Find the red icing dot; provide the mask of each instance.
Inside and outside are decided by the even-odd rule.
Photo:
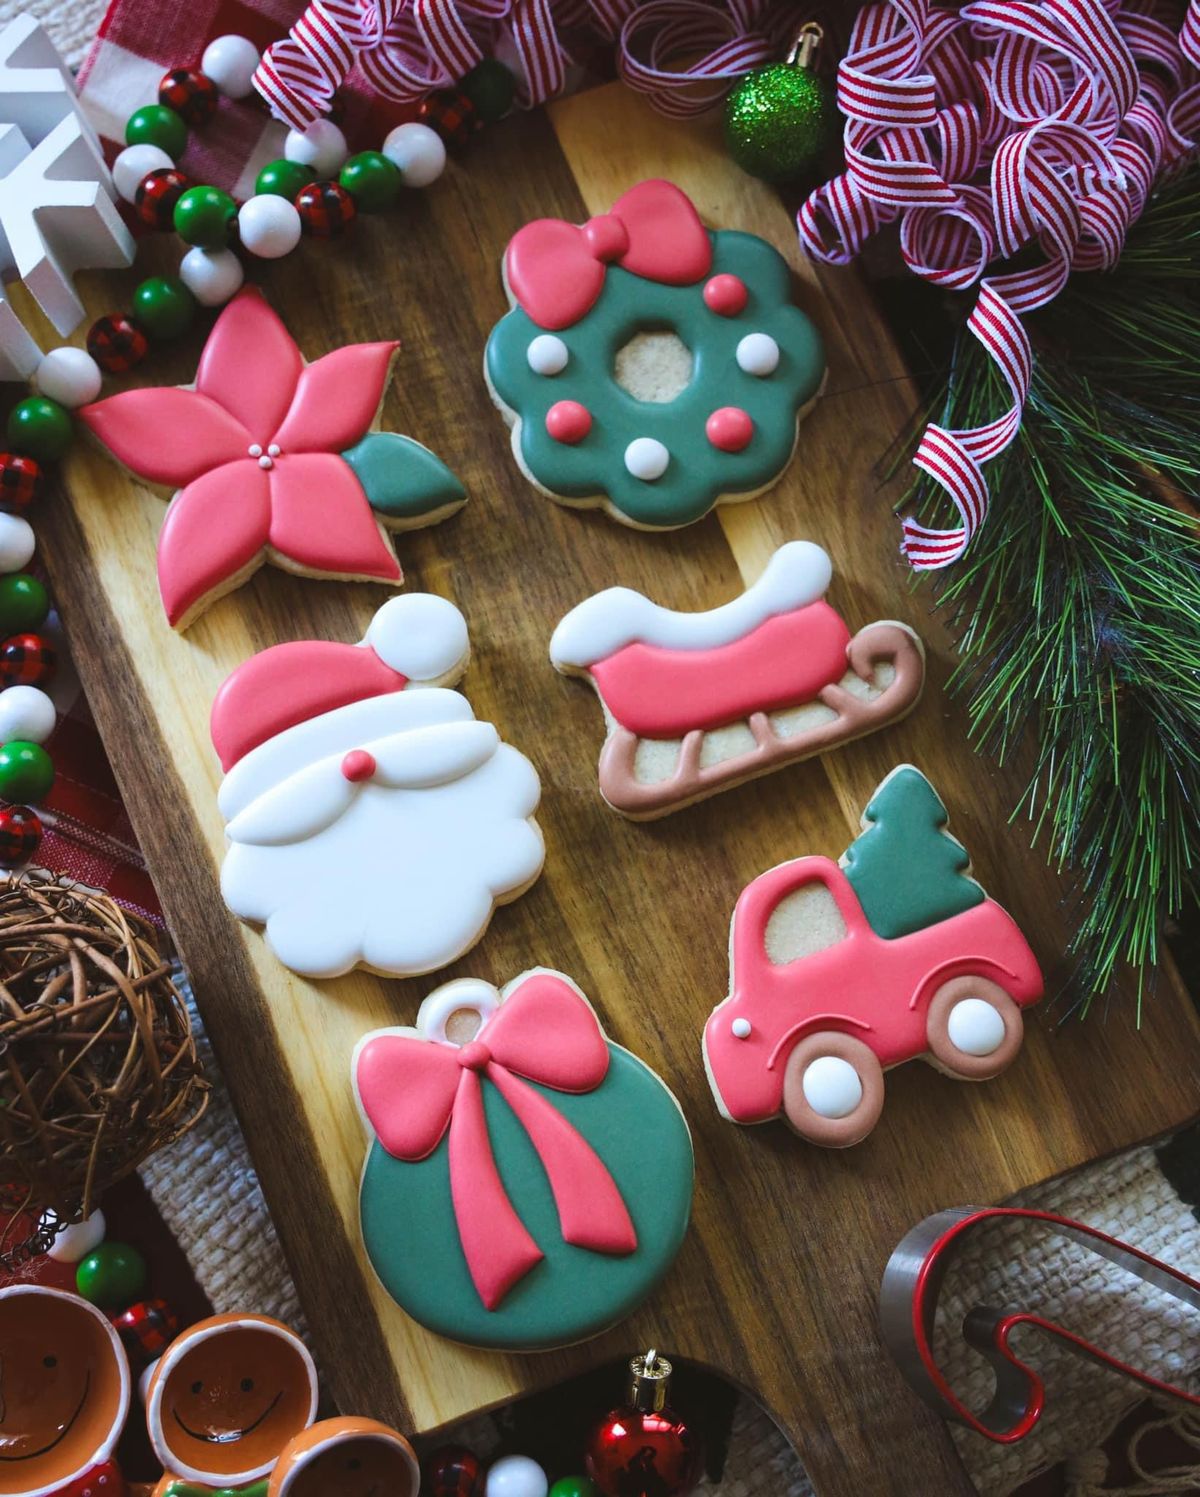
[[[558,442],[570,445],[576,444],[589,434],[592,424],[592,417],[587,408],[578,402],[570,400],[557,401],[548,411],[545,420],[546,429],[551,438]]]
[[[703,298],[707,307],[716,314],[727,317],[732,317],[741,313],[747,304],[748,292],[746,285],[739,277],[724,272],[709,279],[703,289]]]
[[[706,421],[706,434],[711,444],[719,450],[732,453],[741,451],[747,446],[753,436],[754,426],[752,419],[743,409],[735,407],[725,407],[715,410]]]
[[[343,775],[349,782],[358,782],[370,779],[377,769],[376,760],[367,750],[355,749],[347,753],[342,760],[341,769]]]

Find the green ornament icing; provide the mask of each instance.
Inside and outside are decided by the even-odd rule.
[[[945,920],[982,902],[986,896],[981,886],[967,875],[969,856],[964,847],[945,830],[950,817],[929,779],[911,765],[897,767],[879,786],[864,811],[864,831],[849,847],[841,863],[872,929],[883,938],[896,938]]]
[[[676,1256],[689,1222],[694,1166],[690,1133],[676,1102],[658,1076],[631,1053],[610,1043],[611,1068],[595,1092],[575,1096],[530,1083],[592,1144],[618,1186],[635,1227],[639,1245],[628,1257],[607,1256],[564,1243],[547,1176],[529,1138],[494,1085],[482,1087],[492,1152],[509,1198],[544,1255],[493,1311],[486,1310],[471,1279],[460,1243],[450,1191],[447,1137],[427,1159],[412,1164],[393,1158],[376,1140],[370,1147],[361,1187],[361,1223],[367,1255],[386,1290],[416,1321],[453,1340],[481,1347],[529,1350],[573,1343],[598,1333],[631,1312],[653,1289]]]
[[[391,432],[372,432],[342,455],[357,477],[373,509],[389,521],[414,521],[463,502],[466,496],[461,482],[435,454],[411,438]]]
[[[766,486],[788,464],[795,441],[797,412],[817,395],[826,366],[821,341],[812,321],[790,302],[789,269],[781,254],[759,237],[732,231],[713,232],[713,263],[706,278],[679,288],[652,282],[610,265],[599,300],[581,321],[557,333],[569,350],[569,363],[558,375],[539,375],[529,367],[528,346],[544,330],[516,306],[494,327],[486,351],[486,371],[493,390],[521,424],[514,440],[524,466],[538,484],[569,502],[604,496],[628,521],[650,528],[675,528],[702,518],[721,496],[752,492]],[[614,381],[616,353],[638,332],[672,329],[693,354],[693,376],[685,389],[669,402],[639,401]],[[705,423],[713,411],[729,405],[744,409],[754,421],[754,435],[742,452],[720,452],[706,438]],[[594,418],[588,435],[574,446],[555,441],[545,430],[546,411],[560,400],[578,401]],[[624,466],[625,447],[637,437],[657,438],[671,453],[667,471],[653,482],[636,479]],[[770,335],[781,350],[777,369],[763,378],[741,370],[735,354],[740,340],[753,331]],[[709,310],[702,296],[707,279],[725,273],[739,276],[749,291],[746,308],[731,318]]]

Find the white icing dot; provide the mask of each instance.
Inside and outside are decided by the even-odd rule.
[[[732,1021],[731,1030],[735,1038],[742,1039],[748,1038],[752,1032],[752,1026],[749,1020],[743,1017],[740,1017]]]
[[[263,452],[262,444],[254,443],[249,446],[248,451],[249,456],[253,458],[257,458],[261,456]]]
[[[737,363],[743,371],[757,377],[765,377],[775,372],[780,358],[780,351],[776,340],[764,333],[751,333],[743,337],[737,345],[736,354]]]
[[[951,1010],[948,1020],[948,1034],[952,1044],[965,1054],[981,1057],[993,1054],[1004,1041],[1006,1032],[1003,1016],[994,1006],[979,998],[966,998],[956,1003]]]
[[[624,456],[625,466],[632,476],[645,481],[657,480],[667,469],[670,459],[669,451],[664,444],[656,439],[641,437],[634,440],[627,446]]]
[[[274,465],[273,458],[264,454],[258,458],[258,463],[261,469],[266,470],[272,469]]]
[[[854,1067],[844,1059],[834,1056],[819,1056],[805,1070],[802,1081],[804,1096],[812,1110],[823,1118],[838,1119],[850,1116],[860,1104],[863,1096],[862,1083]]]
[[[566,343],[560,338],[551,334],[542,334],[535,337],[530,343],[527,350],[527,358],[530,367],[535,373],[546,376],[553,376],[558,374],[568,365],[569,353]]]
[[[268,445],[267,452],[270,457],[278,457],[281,453],[281,447],[276,443],[272,443]]]

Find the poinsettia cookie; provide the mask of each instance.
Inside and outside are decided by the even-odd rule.
[[[720,501],[748,499],[773,484],[792,458],[799,422],[815,401],[824,377],[824,354],[814,324],[791,303],[788,265],[774,248],[753,234],[706,230],[688,197],[670,182],[651,179],[627,191],[609,211],[580,226],[553,219],[536,220],[517,232],[506,250],[503,278],[512,309],[491,332],[484,366],[491,394],[512,427],[513,452],[526,475],[542,492],[568,505],[605,508],[614,519],[644,529],[673,529],[699,519]]]
[[[588,678],[602,701],[608,730],[599,765],[600,790],[608,804],[629,817],[644,819],[663,815],[788,763],[810,757],[896,721],[914,708],[925,680],[921,640],[904,624],[881,620],[853,634],[824,598],[833,573],[828,555],[817,545],[797,540],[780,547],[759,579],[738,598],[705,613],[680,613],[663,608],[631,589],[615,587],[592,596],[564,617],[551,638],[550,657],[557,670]]]
[[[209,334],[193,386],[136,388],[86,406],[76,413],[94,437],[134,474],[153,486],[174,491],[157,544],[160,593],[171,624],[183,630],[215,600],[238,587],[266,562],[304,576],[399,584],[403,577],[389,533],[440,521],[466,502],[462,486],[437,457],[411,438],[374,430],[399,344],[394,341],[344,346],[307,365],[292,337],[258,291],[247,287],[226,306]]]
[[[877,1123],[884,1101],[883,1071],[919,1056],[959,1080],[984,1080],[996,1076],[1015,1059],[1023,1039],[1022,1008],[1041,998],[1044,984],[1035,956],[1014,921],[970,875],[968,852],[946,831],[948,812],[927,777],[911,765],[900,765],[879,785],[863,813],[862,831],[838,863],[820,855],[797,858],[761,874],[740,894],[731,924],[731,994],[712,1012],[704,1032],[704,1058],[716,1102],[724,1117],[741,1124],[763,1123],[781,1113],[799,1134],[814,1143],[840,1148],[861,1141]]]
[[[361,1224],[367,1254],[385,1289],[415,1320],[452,1340],[484,1347],[526,1350],[565,1345],[593,1336],[624,1317],[654,1289],[682,1244],[689,1220],[694,1170],[690,1132],[675,1098],[649,1066],[607,1038],[593,1009],[573,980],[558,972],[539,968],[524,973],[500,990],[478,980],[455,980],[432,993],[422,1005],[414,1028],[379,1029],[362,1038],[353,1057],[353,1081],[370,1140],[360,1191]]]
[[[265,926],[266,940],[282,963],[309,977],[333,977],[360,965],[386,975],[415,976],[449,964],[481,938],[496,905],[516,899],[537,879],[544,859],[543,841],[534,816],[541,792],[535,768],[488,723],[476,721],[466,697],[446,688],[462,676],[469,655],[466,623],[456,606],[431,594],[392,597],[375,615],[361,644],[297,641],[266,649],[237,668],[218,691],[211,714],[211,737],[226,774],[217,796],[229,843],[220,877],[224,900],[235,916]]]

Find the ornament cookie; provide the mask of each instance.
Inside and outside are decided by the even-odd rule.
[[[591,1337],[624,1317],[651,1292],[676,1255],[688,1226],[693,1179],[691,1134],[675,1099],[657,1075],[631,1053],[607,1039],[588,1000],[567,976],[541,968],[522,974],[500,991],[482,981],[458,980],[433,992],[421,1006],[415,1028],[379,1029],[360,1040],[353,1059],[354,1086],[371,1140],[361,1182],[361,1222],[367,1255],[386,1290],[413,1318],[439,1334],[470,1345],[525,1350],[565,1345]]]
[[[970,877],[968,853],[946,830],[947,812],[932,785],[918,769],[901,764],[879,785],[863,813],[863,830],[839,862],[815,855],[784,863],[756,878],[739,896],[731,925],[731,994],[710,1016],[704,1034],[704,1060],[717,1104],[724,1117],[743,1125],[764,1122],[780,1114],[809,1141],[836,1148],[857,1143],[873,1129],[883,1107],[885,1070],[919,1056],[957,1079],[982,1080],[996,1076],[1016,1058],[1023,1036],[1022,1008],[1042,997],[1043,983],[1036,959],[1013,919]]]
[[[285,965],[309,977],[334,977],[361,965],[384,975],[409,976],[432,971],[455,960],[481,937],[497,904],[512,901],[535,882],[545,853],[534,815],[541,791],[535,768],[488,723],[476,721],[466,698],[447,687],[462,677],[468,658],[467,624],[454,604],[426,593],[393,597],[376,613],[360,645],[308,640],[271,647],[239,666],[219,690],[212,709],[211,737],[226,774],[217,797],[229,843],[221,874],[222,897],[234,915],[265,927],[267,943]]]
[[[532,222],[513,236],[504,259],[505,285],[512,309],[491,332],[484,368],[492,396],[512,427],[512,448],[524,473],[541,491],[569,506],[604,507],[615,520],[644,529],[673,529],[698,520],[720,501],[749,499],[772,485],[788,465],[796,443],[798,422],[816,400],[825,372],[820,338],[810,320],[791,303],[788,265],[774,248],[753,234],[706,230],[686,194],[669,182],[651,179],[625,193],[609,212],[578,226],[550,218]]]
[[[627,588],[610,588],[584,601],[563,618],[551,639],[550,658],[560,672],[588,677],[601,700],[608,731],[598,767],[601,794],[612,808],[637,820],[665,815],[718,791],[864,735],[901,718],[915,707],[924,682],[924,650],[909,627],[889,620],[868,625],[852,635],[836,611],[823,599],[832,575],[830,559],[818,545],[795,540],[778,549],[760,578],[737,599],[704,613],[677,613]]]
[[[283,1451],[271,1475],[265,1497],[416,1497],[420,1486],[420,1468],[410,1442],[393,1429],[372,1419],[350,1416],[322,1420],[295,1437]]]
[[[155,487],[174,491],[158,542],[158,578],[164,607],[172,625],[183,630],[217,599],[238,587],[266,562],[304,576],[398,584],[403,578],[389,533],[437,522],[461,507],[466,497],[458,481],[433,453],[408,437],[374,430],[397,349],[396,341],[343,346],[307,365],[286,328],[258,291],[247,287],[230,301],[213,326],[200,360],[194,386],[133,389],[85,406],[76,414],[97,440],[138,477]]]

